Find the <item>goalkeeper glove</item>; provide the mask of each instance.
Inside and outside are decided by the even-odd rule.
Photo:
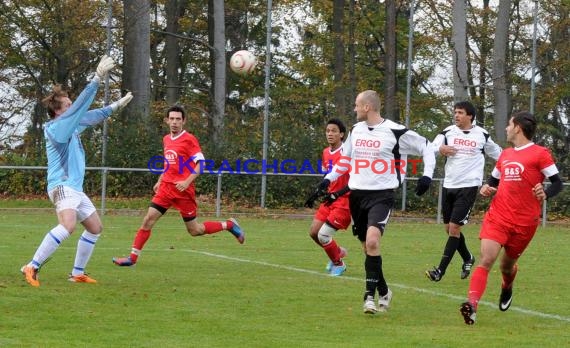
[[[415,193],[418,197],[419,196],[423,195],[429,188],[432,180],[430,177],[426,176],[422,176],[418,181],[418,182],[416,186]]]
[[[117,101],[113,103],[110,105],[114,112],[115,111],[124,107],[132,100],[133,96],[131,92],[128,92],[127,94]]]
[[[110,57],[106,55],[104,55],[101,59],[97,67],[96,74],[96,76],[100,78],[98,79],[103,79],[107,74],[110,70],[114,68],[115,64],[114,60]]]

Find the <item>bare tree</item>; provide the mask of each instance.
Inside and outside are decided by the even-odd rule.
[[[396,95],[397,89],[396,66],[397,62],[396,35],[396,19],[397,13],[395,0],[387,0],[385,3],[386,21],[385,26],[385,52],[384,63],[385,67],[384,72],[385,89],[384,93],[385,117],[399,122],[399,110]]]
[[[357,90],[356,67],[356,55],[355,32],[356,27],[355,22],[355,0],[349,0],[349,30],[348,28],[349,36],[348,52],[349,58],[349,87],[349,99],[351,106],[356,97],[357,93],[356,88]]]
[[[467,57],[466,6],[466,0],[458,0],[454,2],[453,9],[453,31],[452,35],[453,63],[453,74],[454,96],[454,101],[468,100],[468,80]]]
[[[210,58],[212,68],[211,73],[212,80],[211,89],[211,95],[213,96],[212,111],[209,115],[209,131],[212,148],[214,152],[213,157],[220,153],[223,146],[223,138],[226,91],[226,80],[227,76],[226,71],[225,38],[225,13],[224,0],[209,0],[208,21],[210,46],[214,46]]]
[[[149,121],[150,111],[150,4],[150,0],[123,0],[124,10],[124,45],[123,49],[124,55],[122,83],[122,89],[131,91],[134,97],[132,102],[122,111],[137,120]]]
[[[168,104],[173,104],[179,100],[180,96],[180,66],[181,68],[180,55],[179,38],[173,35],[166,35],[165,42],[165,51],[166,63],[165,67],[166,81],[166,100]],[[165,6],[166,18],[166,32],[171,33],[179,33],[179,19],[184,15],[186,1],[176,0],[168,0]]]
[[[495,102],[494,110],[495,132],[495,138],[500,143],[504,143],[506,139],[505,129],[510,111],[511,99],[507,83],[508,79],[507,72],[507,55],[508,35],[511,0],[500,0],[498,9],[497,20],[494,43],[493,68],[492,76],[493,82],[493,94]]]
[[[476,119],[479,124],[485,124],[485,107],[487,96],[487,86],[488,70],[487,66],[488,58],[491,54],[492,40],[487,34],[490,30],[489,17],[490,9],[489,4],[490,0],[483,0],[483,8],[481,20],[482,20],[480,32],[480,53],[479,66],[480,64],[479,73],[479,86],[476,90],[476,87],[473,82],[470,93],[473,99],[477,96],[478,100]],[[476,91],[477,91],[478,89],[478,97]]]
[[[344,10],[345,0],[334,0],[333,5],[332,30],[334,50],[333,56],[334,62],[334,67],[333,71],[335,84],[334,95],[334,100],[338,116],[344,118],[347,113],[347,88],[344,82],[345,80],[345,56],[344,33]]]

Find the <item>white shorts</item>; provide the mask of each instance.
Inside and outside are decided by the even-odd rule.
[[[49,198],[56,208],[56,212],[58,213],[66,209],[72,209],[76,211],[79,223],[83,221],[97,210],[89,198],[83,193],[66,186],[58,185],[48,193]]]

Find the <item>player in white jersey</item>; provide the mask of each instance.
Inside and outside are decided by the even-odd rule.
[[[482,184],[485,159],[485,154],[497,161],[502,149],[493,141],[486,130],[473,124],[476,113],[475,107],[467,100],[454,104],[454,125],[449,126],[436,136],[432,144],[435,152],[446,157],[442,197],[442,211],[446,234],[448,238],[440,262],[439,266],[425,272],[427,278],[435,282],[441,281],[456,251],[461,255],[463,262],[460,276],[463,280],[468,277],[475,260],[474,256],[468,250],[461,227],[467,223],[478,192],[478,187]]]
[[[383,118],[380,114],[381,105],[379,95],[374,91],[368,90],[359,94],[355,101],[355,110],[358,122],[343,145],[344,155],[319,185],[319,189],[325,191],[329,184],[346,172],[350,172],[349,186],[350,190],[349,204],[353,221],[353,234],[361,241],[365,255],[365,263],[366,289],[364,295],[364,313],[371,314],[388,309],[393,293],[388,287],[382,271],[382,259],[380,251],[380,241],[386,227],[394,201],[394,190],[403,183],[406,173],[407,155],[423,156],[424,172],[416,188],[416,194],[421,195],[429,189],[435,165],[435,155],[430,143],[427,139],[397,123]],[[377,307],[374,301],[377,291],[379,296]],[[415,172],[416,166],[411,167]]]
[[[48,163],[47,177],[49,198],[55,206],[59,224],[48,232],[37,249],[31,261],[20,269],[27,282],[36,288],[40,285],[37,274],[40,267],[74,231],[77,221],[81,223],[85,229],[79,239],[73,268],[68,280],[73,282],[96,283],[94,279],[86,275],[84,271],[102,229],[101,221],[92,202],[83,191],[83,182],[85,171],[85,154],[79,135],[89,127],[99,123],[130,102],[132,96],[130,92],[119,100],[103,108],[88,110],[95,97],[100,82],[116,64],[110,57],[104,56],[98,65],[96,75],[73,103],[60,85],[56,85],[52,93],[42,101],[45,105],[51,120],[45,124],[44,130]]]

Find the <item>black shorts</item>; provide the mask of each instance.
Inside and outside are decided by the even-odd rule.
[[[447,224],[451,222],[458,225],[464,225],[468,223],[469,217],[477,196],[478,186],[473,187],[457,188],[450,189],[444,187],[442,193],[442,214],[444,223]]]
[[[395,195],[394,190],[352,190],[349,199],[349,204],[353,222],[353,234],[362,242],[366,241],[367,230],[369,226],[375,226],[380,229],[381,233],[383,234],[392,209],[394,205]]]

